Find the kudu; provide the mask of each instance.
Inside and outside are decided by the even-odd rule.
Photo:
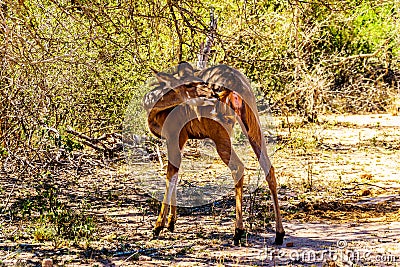
[[[273,167],[267,155],[266,145],[259,121],[255,98],[248,81],[242,73],[226,65],[219,65],[200,71],[195,71],[189,63],[183,62],[178,65],[176,75],[156,71],[157,87],[144,96],[144,106],[148,114],[148,123],[150,131],[158,137],[166,139],[168,158],[165,193],[161,209],[153,231],[154,236],[158,236],[160,232],[164,227],[168,216],[167,229],[173,232],[176,219],[176,191],[182,150],[188,139],[201,139],[210,138],[215,144],[217,152],[223,161],[230,169],[235,183],[236,217],[234,244],[239,245],[241,237],[244,232],[242,217],[244,166],[233,149],[230,138],[236,120],[246,135],[254,151],[265,174],[272,197],[276,222],[276,233],[275,244],[281,245],[285,234],[282,223],[277,195],[277,185]]]

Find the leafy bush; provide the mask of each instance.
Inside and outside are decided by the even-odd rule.
[[[81,152],[82,145],[65,132],[70,127],[94,137],[111,132],[122,132],[124,122],[129,130],[141,135],[147,133],[145,115],[141,106],[142,97],[150,87],[143,85],[154,69],[161,70],[175,65],[181,60],[196,61],[200,45],[208,34],[209,12],[212,7],[219,18],[217,32],[209,64],[226,63],[243,71],[252,81],[262,102],[270,105],[276,114],[299,114],[314,122],[320,112],[374,112],[385,111],[395,92],[400,90],[400,66],[399,1],[326,0],[294,1],[279,0],[257,1],[168,1],[164,0],[104,2],[79,0],[69,1],[49,1],[45,0],[19,1],[6,0],[0,6],[2,19],[0,53],[2,60],[0,70],[0,170],[21,180],[56,174],[56,170],[66,168],[56,160],[60,154],[71,158]],[[35,194],[29,197],[30,192],[16,202],[19,211],[28,216],[40,215],[42,220],[52,222],[57,232],[71,239],[71,232],[79,232],[78,236],[85,234],[84,226],[77,223],[81,221],[90,226],[92,221],[85,221],[84,214],[70,209],[58,196],[58,190],[50,178],[50,183],[35,184]],[[70,217],[73,225],[68,226],[63,217]]]

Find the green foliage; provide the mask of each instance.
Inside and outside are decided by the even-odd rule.
[[[352,40],[354,52],[359,53],[370,53],[381,47],[383,45],[386,39],[393,39],[394,36],[392,35],[396,33],[396,27],[394,19],[396,14],[395,4],[388,2],[375,6],[367,2],[362,4],[354,10],[355,20],[354,18],[353,25]],[[396,45],[396,49],[398,52],[398,48]]]
[[[37,184],[34,187],[35,194],[30,194],[18,199],[12,206],[11,211],[13,217],[22,215],[24,217],[34,218],[32,221],[32,234],[35,239],[39,241],[53,241],[55,246],[59,246],[60,242],[71,241],[75,244],[82,242],[89,242],[95,239],[96,225],[94,218],[86,214],[86,210],[91,207],[87,205],[83,205],[77,208],[68,207],[61,199],[61,192],[50,172],[40,174],[37,180]]]
[[[75,150],[81,150],[83,149],[83,145],[76,141],[72,139],[70,135],[65,135],[67,136],[58,136],[54,137],[54,140],[55,144],[57,147],[65,149],[67,152],[71,152]]]
[[[372,53],[387,42],[383,55],[376,58],[381,60],[388,56],[395,58],[399,56],[398,29],[399,4],[395,1],[346,1],[330,0],[323,3],[317,0],[291,2],[280,0],[258,1],[168,1],[162,0],[150,2],[140,1],[115,3],[110,1],[101,4],[93,1],[48,1],[36,0],[27,2],[5,2],[3,9],[9,32],[1,33],[8,42],[3,44],[7,63],[1,78],[1,87],[6,89],[0,94],[4,105],[0,110],[2,117],[12,119],[0,122],[1,132],[22,126],[19,136],[27,138],[43,124],[62,131],[68,126],[84,131],[95,132],[102,128],[122,130],[127,106],[135,106],[135,115],[141,107],[141,98],[149,88],[142,85],[151,74],[150,68],[161,69],[174,65],[181,60],[195,61],[201,44],[207,34],[209,11],[212,6],[219,18],[217,35],[210,60],[211,64],[223,62],[243,70],[245,74],[257,84],[270,103],[289,91],[307,75],[318,72],[322,62],[333,62],[335,56],[344,57],[361,53]],[[343,71],[324,66],[324,70],[342,79]],[[142,119],[136,123],[142,130],[145,125]],[[24,38],[13,38],[12,32],[17,33]],[[389,59],[388,64],[397,62]]]
[[[181,60],[196,61],[200,46],[208,34],[209,12],[212,7],[218,17],[218,28],[209,64],[225,63],[241,70],[251,79],[258,94],[265,98],[264,103],[273,105],[273,112],[287,114],[298,113],[314,123],[319,112],[345,112],[384,111],[393,97],[393,91],[399,90],[400,72],[399,1],[328,0],[290,1],[283,0],[245,1],[188,0],[182,1],[157,0],[153,1],[49,1],[45,0],[19,1],[5,0],[0,7],[4,26],[1,31],[0,55],[3,60],[0,76],[0,158],[7,158],[7,164],[26,173],[32,171],[54,172],[53,155],[61,148],[72,154],[83,147],[64,131],[70,127],[91,137],[105,133],[127,131],[140,135],[148,134],[146,116],[142,106],[143,95],[153,87],[147,81],[152,75],[152,69],[162,70],[175,65]],[[55,223],[48,215],[58,217],[62,214],[51,208],[60,206],[62,211],[68,210],[58,198],[56,185],[38,183],[33,196],[18,200],[19,210],[28,216],[38,213]],[[306,148],[304,140],[293,139],[293,146]]]
[[[8,153],[6,149],[0,144],[0,158],[5,157],[9,154]]]

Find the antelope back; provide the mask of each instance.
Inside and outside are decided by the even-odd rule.
[[[197,73],[197,76],[203,80],[212,87],[214,91],[218,93],[222,96],[227,95],[231,92],[237,93],[245,103],[247,109],[250,108],[258,122],[258,113],[256,105],[256,100],[253,92],[252,92],[250,83],[246,77],[239,71],[233,68],[223,64],[211,67]]]
[[[221,122],[231,121],[232,113],[233,109],[240,118],[244,114],[243,119],[247,125],[253,125],[259,121],[255,98],[248,80],[242,73],[226,65],[219,65],[208,68],[204,70],[195,72],[192,66],[189,63],[183,62],[178,65],[177,69],[170,74],[161,72],[154,73],[157,80],[154,89],[145,95],[144,100],[144,107],[148,114],[148,121],[149,127],[152,133],[160,137],[162,128],[166,118],[170,111],[179,106],[179,110],[183,110],[184,113],[191,117],[196,113],[197,118],[206,117],[212,117],[214,112],[217,119]],[[210,106],[216,107],[210,110]]]

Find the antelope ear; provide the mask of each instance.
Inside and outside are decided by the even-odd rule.
[[[158,72],[154,74],[159,83],[164,83],[166,87],[173,88],[175,87],[178,82],[178,81],[173,75],[162,72]]]
[[[192,66],[187,62],[183,61],[178,64],[178,73],[179,77],[188,76],[193,76],[194,74],[194,70]]]

